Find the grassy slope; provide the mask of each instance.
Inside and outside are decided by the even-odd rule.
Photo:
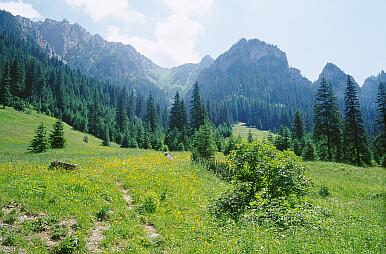
[[[10,109],[0,110],[0,208],[13,201],[22,205],[27,212],[32,213],[44,212],[57,219],[76,218],[79,225],[76,234],[85,241],[96,220],[95,215],[104,206],[110,207],[114,212],[109,223],[110,227],[103,242],[103,249],[109,253],[117,249],[127,253],[301,253],[381,253],[385,250],[383,230],[385,226],[385,170],[378,168],[360,168],[339,164],[315,162],[308,163],[309,169],[306,173],[314,179],[314,185],[310,193],[314,204],[324,207],[329,215],[322,223],[322,229],[314,228],[297,228],[281,232],[256,226],[244,226],[229,224],[222,226],[214,222],[207,209],[212,199],[220,194],[228,186],[203,169],[191,165],[188,153],[176,153],[174,160],[168,161],[158,152],[100,146],[100,140],[90,137],[88,145],[82,142],[83,134],[73,131],[67,125],[65,132],[68,142],[68,148],[61,150],[51,150],[45,154],[34,154],[26,153],[26,147],[33,134],[34,127],[42,121],[50,127],[54,119],[35,114],[27,115]],[[16,229],[16,245],[30,253],[44,253],[48,251],[43,242],[33,235],[27,226],[22,225]],[[116,182],[121,182],[133,197],[135,206],[140,206],[146,197],[151,197],[158,206],[153,214],[141,214],[137,209],[129,210],[124,201],[121,189],[117,186]],[[72,172],[46,170],[50,161],[56,159],[63,160],[79,164],[79,170]],[[148,239],[143,224],[154,224],[161,236],[156,239]],[[318,194],[320,187],[325,185],[331,190],[331,197],[321,198]],[[165,194],[165,201],[159,198]]]
[[[267,139],[270,132],[268,131],[262,131],[255,128],[252,128],[248,127],[243,123],[238,123],[233,125],[233,132],[235,136],[239,136],[239,135],[243,138],[247,138],[249,131],[250,129],[254,138],[255,139]]]

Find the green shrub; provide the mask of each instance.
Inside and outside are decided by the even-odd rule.
[[[57,226],[52,227],[51,230],[51,234],[50,238],[53,240],[57,240],[61,239],[66,236],[69,232],[67,228],[66,227],[55,225]]]
[[[300,158],[290,151],[286,151],[280,152],[271,144],[256,141],[252,143],[240,143],[230,155],[228,159],[228,164],[229,168],[233,173],[233,189],[225,193],[217,200],[213,206],[213,212],[217,215],[227,215],[233,218],[237,218],[242,214],[248,210],[254,210],[259,218],[265,218],[274,222],[274,224],[282,225],[284,223],[277,223],[279,217],[284,219],[289,210],[299,206],[303,201],[302,197],[306,194],[310,181],[303,176],[305,168]]]
[[[67,237],[58,244],[58,245],[53,248],[53,253],[58,254],[69,254],[79,252],[79,251],[81,248],[81,246],[79,238],[75,236],[71,236]]]
[[[16,220],[16,210],[13,210],[11,211],[6,215],[4,219],[4,223],[9,224],[13,224]]]
[[[196,131],[193,137],[192,148],[192,159],[194,162],[213,161],[217,150],[216,141],[215,143],[215,138],[212,126],[208,123],[206,123],[200,127],[198,131]]]
[[[9,230],[5,230],[7,231],[3,232],[2,237],[3,238],[2,245],[7,246],[15,246],[16,242],[16,235],[13,231]]]
[[[319,191],[319,195],[322,197],[325,197],[330,196],[330,192],[327,186],[322,186]]]
[[[150,197],[146,197],[141,205],[140,204],[139,210],[140,212],[149,213],[154,213],[156,209],[156,205],[152,198]]]
[[[105,221],[110,219],[111,215],[111,209],[108,207],[104,207],[102,208],[98,211],[96,216],[99,221]]]

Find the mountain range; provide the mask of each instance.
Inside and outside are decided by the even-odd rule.
[[[285,53],[275,46],[256,39],[241,39],[216,59],[206,56],[198,63],[189,63],[171,68],[164,68],[154,63],[148,58],[140,53],[131,45],[107,41],[97,34],[93,35],[78,24],[70,24],[67,20],[59,21],[48,19],[36,22],[20,16],[13,16],[2,11],[3,15],[2,22],[7,23],[17,23],[20,28],[20,36],[34,38],[40,47],[44,49],[50,57],[56,57],[71,67],[100,80],[112,80],[121,84],[128,84],[137,89],[145,86],[160,90],[170,102],[176,91],[180,91],[188,100],[193,82],[198,81],[204,98],[210,108],[215,109],[217,115],[212,116],[220,122],[224,118],[228,118],[232,121],[242,121],[262,129],[275,129],[281,124],[289,124],[290,118],[295,110],[301,110],[309,121],[312,115],[313,96],[322,76],[331,83],[339,101],[339,105],[343,109],[343,99],[347,76],[341,69],[332,63],[327,63],[315,83],[302,76],[300,70],[290,67]],[[362,106],[365,111],[366,123],[370,126],[375,114],[375,107],[374,103],[378,84],[381,80],[386,81],[386,74],[382,70],[378,75],[367,78],[362,86],[355,83],[360,95]],[[5,25],[1,29],[8,29]]]

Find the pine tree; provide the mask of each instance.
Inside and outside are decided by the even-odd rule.
[[[116,116],[117,128],[120,133],[124,134],[126,131],[128,127],[128,112],[127,114],[128,106],[128,94],[126,88],[124,87],[121,91],[118,100],[118,104],[116,108]]]
[[[277,149],[283,151],[291,148],[292,146],[291,132],[290,132],[289,128],[285,127],[281,127],[279,130],[278,134],[275,139],[274,144]]]
[[[212,126],[207,122],[205,122],[194,135],[193,137],[192,148],[192,160],[195,162],[202,162],[213,161],[217,150],[216,144],[215,137]]]
[[[296,111],[292,121],[292,126],[291,131],[293,147],[293,151],[294,151],[296,155],[301,156],[303,148],[304,142],[304,123],[303,118],[300,112]]]
[[[102,145],[105,146],[110,146],[110,137],[109,130],[108,126],[105,126],[104,136],[103,138]]]
[[[65,108],[65,102],[64,93],[65,95],[64,88],[64,75],[62,71],[60,71],[57,75],[57,80],[56,78],[55,84],[54,91],[57,104],[58,112],[59,110],[58,115],[60,115],[64,112]]]
[[[11,77],[12,83],[11,88],[11,92],[13,96],[21,98],[24,96],[24,68],[21,63],[18,59],[15,59],[12,66],[11,71]]]
[[[300,112],[298,111],[296,111],[292,123],[292,137],[295,139],[302,140],[304,137],[304,121],[302,116]]]
[[[178,92],[177,92],[174,99],[170,112],[168,129],[165,140],[166,144],[170,150],[179,150],[183,149],[184,150],[187,145],[187,116],[186,111],[183,100],[180,97]]]
[[[254,139],[253,136],[251,129],[249,129],[248,134],[247,141],[250,143],[252,143]]]
[[[305,141],[305,142],[302,154],[303,159],[307,161],[313,161],[318,159],[317,152],[315,145],[311,138],[307,138]]]
[[[352,80],[348,74],[347,81],[347,86],[345,92],[345,113],[344,132],[344,136],[345,156],[348,161],[357,165],[370,164],[371,158],[367,136],[366,131],[364,125],[362,113],[360,109],[360,103],[358,98],[356,89]]]
[[[35,135],[33,139],[30,143],[29,150],[35,153],[41,153],[46,152],[49,148],[49,143],[48,139],[46,135],[46,131],[45,127],[42,122],[37,128],[35,131]]]
[[[64,148],[65,146],[66,141],[64,137],[64,134],[63,123],[61,120],[57,120],[55,123],[51,132],[50,138],[51,148],[57,149],[60,148]]]
[[[375,139],[375,154],[377,155],[378,159],[382,159],[381,157],[384,157],[383,160],[386,164],[386,108],[386,102],[385,83],[381,82],[380,83],[378,89],[377,97],[376,101],[377,107],[377,116],[375,120],[375,125],[377,130],[377,134],[378,134]]]
[[[11,80],[9,63],[7,62],[6,62],[3,69],[2,77],[0,85],[0,104],[4,105],[3,106],[4,109],[6,107],[4,106],[9,106],[11,103],[12,96],[11,93]]]
[[[332,89],[331,85],[327,83],[325,79],[322,76],[320,87],[319,87],[315,97],[314,110],[314,138],[320,145],[323,150],[327,150],[327,155],[323,154],[321,155],[322,159],[326,159],[332,161],[335,153],[335,159],[338,160],[340,159],[341,136],[341,119],[335,96]]]
[[[157,111],[155,107],[154,101],[152,96],[150,93],[147,103],[147,107],[145,117],[145,124],[147,131],[151,133],[155,133],[158,129],[159,126],[158,121]]]
[[[128,112],[128,118],[131,122],[135,117],[136,111],[136,99],[134,91],[131,91],[129,98],[128,107],[127,114]]]
[[[127,131],[126,131],[124,135],[122,140],[121,145],[120,147],[123,148],[129,148],[129,135]]]
[[[198,130],[200,126],[204,124],[205,120],[205,110],[202,101],[198,84],[197,80],[194,85],[192,98],[191,101],[191,105],[190,109],[191,117],[190,126],[193,133],[197,130]]]

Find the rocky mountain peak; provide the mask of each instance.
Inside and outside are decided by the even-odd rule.
[[[248,40],[243,37],[226,52],[220,56],[215,62],[217,66],[221,69],[225,71],[228,67],[235,64],[243,66],[256,66],[268,68],[288,68],[288,63],[287,58],[285,53],[278,48],[278,47],[256,39],[252,39]]]

